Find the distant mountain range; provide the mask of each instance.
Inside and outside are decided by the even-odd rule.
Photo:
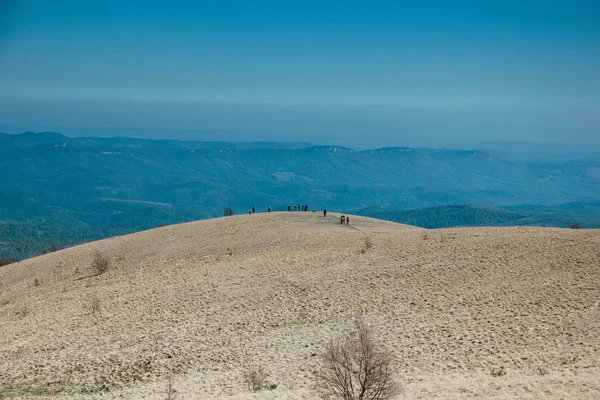
[[[437,228],[487,226],[531,226],[568,227],[574,224],[582,228],[600,228],[600,202],[576,202],[574,203],[567,203],[551,207],[543,206],[515,206],[502,208],[470,205],[452,205],[410,210],[404,210],[384,209],[376,207],[372,207],[356,211],[355,214],[432,229]]]
[[[259,210],[286,210],[288,204],[308,204],[310,208],[353,212],[367,209],[389,215],[384,219],[408,218],[413,209],[462,204],[481,204],[491,208],[453,210],[464,216],[456,219],[461,225],[509,218],[541,224],[538,211],[511,208],[525,204],[548,207],[564,203],[600,201],[600,157],[591,155],[570,160],[526,162],[506,160],[481,151],[444,150],[423,148],[386,148],[362,151],[336,146],[315,146],[308,143],[271,143],[194,142],[124,138],[72,138],[56,133],[25,133],[17,135],[0,134],[0,256],[27,257],[54,239],[59,246],[156,226],[222,215],[225,206],[230,205],[236,213],[244,213],[253,205]],[[548,220],[548,225],[562,225],[573,217],[559,207],[562,217]],[[453,209],[428,209],[427,214],[449,212]],[[595,221],[583,221],[582,226],[592,226]],[[452,221],[434,226],[454,226]]]

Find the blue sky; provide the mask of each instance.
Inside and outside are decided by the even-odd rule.
[[[562,142],[600,145],[600,1],[468,1],[324,2],[275,2],[53,1],[3,1],[0,11],[0,126],[22,129],[60,129],[72,134],[89,132],[109,136],[119,128],[133,128],[138,136],[198,139],[263,140],[305,140],[361,147],[384,145],[412,145],[451,146],[477,141],[517,140]]]

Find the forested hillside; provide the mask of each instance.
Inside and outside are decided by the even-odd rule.
[[[561,227],[600,228],[600,202],[579,202],[563,204],[551,207],[541,206],[516,206],[503,208],[468,205],[457,205],[433,207],[421,209],[405,210],[384,209],[375,207],[358,210],[355,214],[432,229],[437,228],[481,226],[538,226]]]
[[[487,207],[508,207],[529,204],[546,206],[577,201],[600,200],[600,158],[545,162],[526,162],[508,161],[480,151],[392,148],[359,151],[335,146],[314,146],[304,143],[240,143],[161,141],[125,138],[70,138],[57,133],[25,133],[20,135],[0,135],[0,219],[1,223],[0,256],[26,257],[40,251],[54,240],[58,246],[156,226],[223,215],[224,206],[230,205],[236,214],[245,213],[253,204],[260,212],[270,206],[275,210],[286,210],[288,204],[308,204],[311,209],[327,209],[349,212],[371,207],[395,210],[415,209],[456,204],[481,204]],[[447,215],[442,222],[425,222],[433,226],[506,223],[505,219],[519,219],[524,210],[506,209],[501,213],[466,208],[454,216]],[[441,219],[427,210],[431,216],[409,217],[412,221]]]

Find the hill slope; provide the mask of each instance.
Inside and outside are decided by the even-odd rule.
[[[356,315],[364,315],[394,352],[407,398],[462,398],[466,396],[504,398],[592,398],[600,395],[600,320],[597,313],[600,300],[600,231],[532,228],[475,228],[432,231],[355,216],[350,226],[340,226],[337,214],[324,218],[318,213],[274,213],[228,217],[160,228],[83,245],[0,268],[0,393],[7,396],[46,393],[58,397],[91,392],[94,398],[165,398],[166,377],[173,375],[180,398],[234,397],[312,399],[311,377],[324,342],[342,332]],[[242,369],[252,364],[264,365],[271,373],[269,381],[280,385],[276,390],[256,395],[246,394],[240,377]],[[110,269],[98,276],[90,265],[97,251],[109,258]],[[488,370],[503,365],[508,372],[505,377],[491,378]],[[373,247],[364,247],[368,236]]]

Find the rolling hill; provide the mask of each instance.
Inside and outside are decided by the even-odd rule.
[[[227,217],[159,228],[82,245],[0,268],[0,396],[10,397],[42,395],[48,398],[132,398],[165,399],[169,377],[180,399],[247,398],[313,399],[312,377],[324,344],[344,331],[356,316],[362,316],[393,351],[405,399],[507,398],[597,398],[600,394],[600,320],[597,315],[600,298],[600,231],[541,228],[472,228],[429,230],[361,217],[352,217],[350,225],[340,225],[336,214],[286,212]],[[278,385],[275,390],[252,394],[247,392],[240,375],[249,365],[262,365],[270,372],[269,383]],[[108,271],[101,273],[92,267],[96,253],[108,259]],[[503,365],[506,375],[494,378],[489,371]]]

